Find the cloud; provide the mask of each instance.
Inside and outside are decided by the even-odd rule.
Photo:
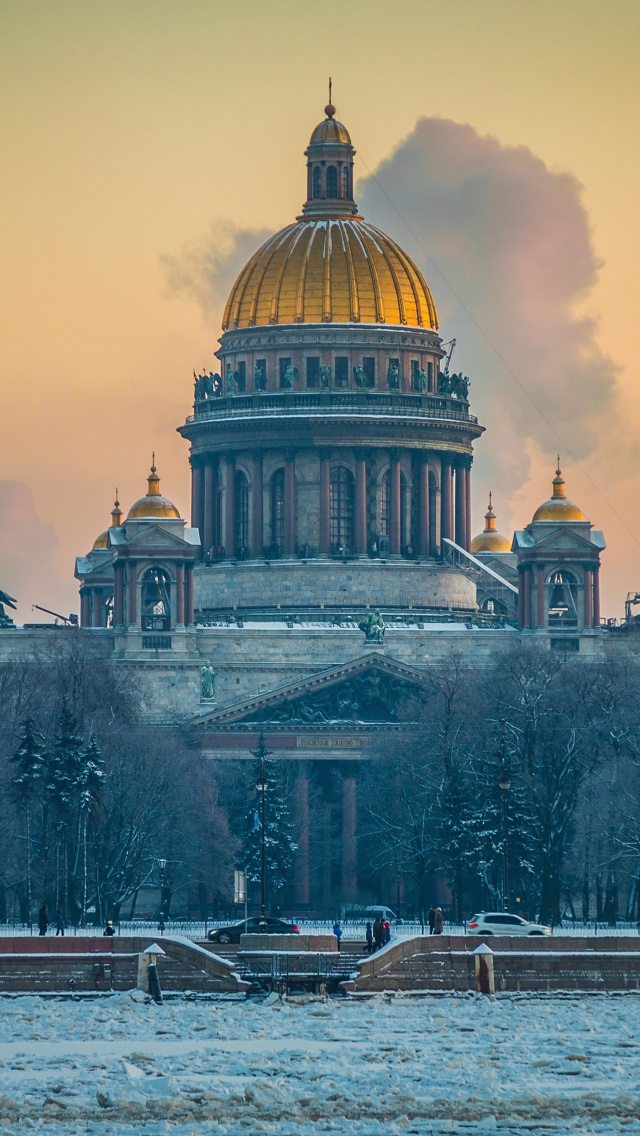
[[[54,565],[54,558],[59,544],[53,524],[43,524],[36,513],[31,487],[25,481],[1,480],[0,485],[0,588],[18,600],[18,612],[8,611],[16,621],[37,620],[39,613],[31,613],[31,604],[37,602],[50,607],[64,591]]]
[[[270,230],[259,230],[239,228],[230,222],[221,221],[212,225],[210,234],[202,240],[185,245],[181,253],[177,255],[165,254],[160,258],[165,274],[167,295],[172,296],[187,296],[197,300],[205,316],[220,315],[232,286],[246,263],[253,254],[272,234]]]

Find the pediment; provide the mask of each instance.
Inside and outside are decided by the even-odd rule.
[[[177,533],[158,525],[154,524],[137,533],[131,535],[127,532],[126,548],[150,548],[157,549],[164,546],[183,548],[186,543],[181,532]]]
[[[563,527],[559,528],[548,534],[543,535],[541,539],[535,539],[535,549],[544,549],[550,552],[557,550],[580,550],[581,553],[593,549],[590,530],[586,533],[577,532]]]
[[[325,669],[314,675],[228,707],[201,716],[191,722],[193,727],[216,728],[227,726],[308,726],[365,724],[371,726],[405,721],[401,708],[409,700],[425,696],[425,677],[418,669],[388,658],[378,653],[370,653],[352,662]]]

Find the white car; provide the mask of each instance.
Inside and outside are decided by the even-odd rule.
[[[534,923],[528,922],[518,915],[491,912],[474,915],[467,925],[468,933],[474,935],[505,935],[509,936],[524,935],[534,936],[551,935],[552,931],[550,927]]]

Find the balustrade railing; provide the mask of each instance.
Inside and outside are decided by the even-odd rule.
[[[459,400],[446,396],[360,391],[348,392],[269,392],[220,397],[195,403],[195,413],[187,418],[187,422],[259,416],[298,415],[339,415],[349,411],[355,414],[371,416],[387,413],[398,414],[402,416],[463,421],[476,424],[478,418],[469,414],[467,405]]]

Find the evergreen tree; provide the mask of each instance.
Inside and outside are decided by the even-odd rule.
[[[451,762],[446,770],[437,801],[437,844],[440,861],[448,876],[452,897],[452,920],[457,921],[462,918],[462,898],[465,870],[473,856],[473,808],[471,798],[468,771],[462,762]]]
[[[59,710],[53,744],[49,756],[47,771],[47,791],[50,798],[61,814],[68,815],[77,801],[77,793],[82,780],[83,760],[83,743],[77,719],[69,708],[68,701],[64,699]]]
[[[259,761],[257,782],[260,779],[263,759],[266,789],[257,789],[245,817],[242,851],[237,861],[237,867],[242,870],[247,869],[248,879],[252,882],[261,882],[262,813],[262,793],[264,793],[264,830],[266,891],[273,898],[278,898],[289,881],[296,845],[293,839],[293,825],[276,762],[266,760],[267,749],[261,734],[255,755]]]
[[[31,919],[31,857],[32,835],[32,808],[36,795],[41,788],[45,769],[45,751],[44,740],[37,728],[34,719],[29,716],[21,724],[18,735],[19,744],[10,761],[14,768],[14,772],[11,778],[12,791],[20,807],[24,808],[26,833],[26,881],[28,918]]]

